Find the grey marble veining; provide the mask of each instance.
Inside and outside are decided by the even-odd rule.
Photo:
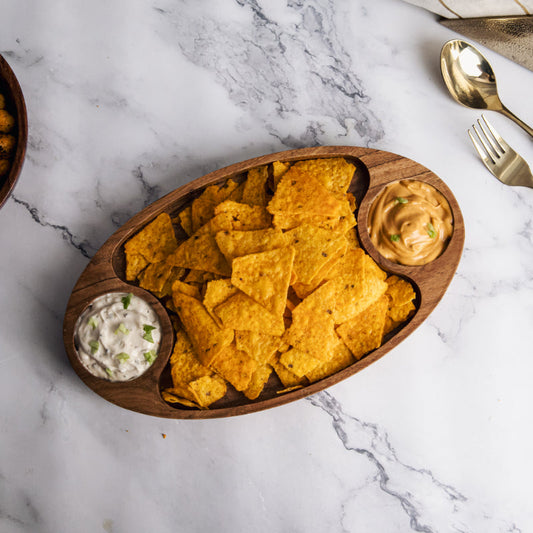
[[[470,146],[465,132],[478,115],[453,103],[440,82],[437,54],[445,41],[457,36],[436,23],[433,15],[400,0],[209,0],[118,0],[111,2],[4,0],[0,6],[6,24],[0,34],[0,51],[17,73],[27,100],[30,128],[27,156],[21,179],[0,214],[0,531],[8,533],[159,531],[421,532],[518,533],[533,529],[528,483],[533,474],[532,351],[528,335],[533,319],[533,191],[503,186],[488,174]],[[109,236],[139,210],[179,186],[225,165],[278,150],[324,144],[369,146],[412,157],[438,174],[455,193],[465,218],[466,241],[461,263],[446,295],[424,324],[382,360],[329,390],[287,406],[242,417],[193,423],[142,416],[114,406],[89,391],[70,367],[63,350],[62,319],[70,292],[85,265]],[[503,98],[525,120],[533,124],[533,109],[529,100],[532,73],[487,51],[497,72]],[[495,126],[526,159],[532,159],[531,141],[503,118],[494,117]]]

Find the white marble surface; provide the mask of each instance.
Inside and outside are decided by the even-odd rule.
[[[479,113],[453,103],[441,82],[438,57],[443,42],[458,36],[438,24],[432,14],[399,0],[94,0],[1,0],[0,50],[19,77],[28,104],[30,131],[28,154],[21,178],[0,214],[0,532],[184,532],[243,531],[404,533],[409,532],[532,532],[533,405],[533,190],[505,188],[483,168],[465,133]],[[115,407],[90,391],[70,368],[62,343],[62,317],[73,285],[95,251],[134,213],[179,185],[222,166],[273,151],[319,144],[350,144],[388,150],[415,159],[438,174],[452,189],[462,208],[466,226],[465,250],[456,275],[443,300],[425,323],[392,352],[371,367],[323,393],[277,409],[231,419],[190,422],[153,418]],[[504,102],[526,121],[533,124],[533,73],[482,47],[492,61]],[[533,163],[533,143],[518,127],[497,114],[488,114],[501,133]]]

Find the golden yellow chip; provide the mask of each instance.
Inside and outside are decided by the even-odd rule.
[[[275,191],[282,177],[287,171],[290,167],[290,163],[286,162],[275,161],[272,165],[273,175],[273,180],[274,189]]]
[[[139,285],[146,290],[157,293],[162,292],[168,279],[171,275],[174,267],[165,261],[150,264],[139,276]]]
[[[266,383],[267,383],[272,372],[272,367],[269,365],[263,365],[265,366],[260,366],[256,369],[251,378],[250,382],[248,386],[243,392],[246,397],[251,400],[254,400],[258,398],[263,390]]]
[[[290,345],[299,350],[307,353],[313,357],[322,361],[328,360],[332,355],[333,349],[338,342],[338,338],[334,328],[335,325],[332,316],[319,307],[317,308],[302,306],[303,302],[292,311],[292,323],[286,334],[285,339]]]
[[[161,395],[163,400],[171,404],[180,404],[189,407],[199,408],[202,409],[200,405],[188,399],[184,398],[179,395],[175,389],[171,388],[168,388],[161,391]]]
[[[237,257],[271,250],[287,246],[287,239],[281,230],[272,228],[248,231],[231,230],[221,231],[216,234],[216,241],[219,248],[225,257],[229,264]]]
[[[159,298],[163,298],[167,296],[171,296],[172,292],[172,286],[175,281],[180,280],[184,275],[187,270],[179,267],[173,267],[170,275],[167,279],[161,291],[157,292],[154,292],[154,295]]]
[[[244,293],[239,292],[215,308],[215,312],[226,328],[233,330],[255,331],[264,333],[275,336],[281,336],[285,330],[285,324],[282,316],[276,316],[268,312],[266,309]]]
[[[214,210],[218,202],[218,192],[219,188],[218,185],[213,185],[207,187],[198,198],[194,199],[191,205],[191,213],[192,231],[194,233],[210,220],[214,215]]]
[[[204,305],[209,313],[218,324],[222,327],[222,323],[220,319],[214,311],[215,307],[216,307],[240,291],[232,284],[230,279],[222,279],[218,280],[214,280],[210,281],[206,284],[206,288],[203,300]]]
[[[213,368],[238,391],[244,391],[249,385],[253,374],[258,367],[258,363],[243,351],[237,349],[235,344],[233,343],[221,352],[212,363]]]
[[[348,162],[343,158],[326,158],[322,159],[306,160],[296,162],[293,166],[305,174],[317,180],[330,191],[337,193],[346,193],[354,175],[356,169],[354,165]]]
[[[311,370],[306,377],[313,383],[338,372],[351,365],[356,361],[349,349],[343,342],[339,340],[338,344],[335,346],[333,355],[330,360],[322,363]]]
[[[265,207],[267,203],[266,186],[268,178],[268,166],[260,166],[262,167],[255,168],[248,171],[243,191],[242,199],[242,203],[252,205],[257,205]]]
[[[234,333],[232,329],[220,328],[210,315],[202,303],[196,299],[180,292],[175,292],[173,295],[173,302],[180,319],[201,362],[204,366],[209,366],[219,353],[232,343],[234,337]]]
[[[289,283],[292,278],[292,268],[295,252],[292,247],[284,247],[238,257],[233,260],[232,277],[233,284],[275,314],[282,314],[284,310]]]
[[[385,325],[385,334],[390,332],[407,319],[415,309],[414,300],[416,295],[411,284],[405,280],[394,275],[386,279],[388,286],[386,293],[388,297],[388,310]]]
[[[239,257],[233,260],[231,280],[234,285],[274,315],[282,315],[286,305],[287,295],[295,253],[294,247],[287,247]]]
[[[202,407],[206,408],[226,395],[227,389],[225,381],[220,376],[214,375],[209,376],[203,376],[190,382],[189,386],[195,397],[198,404]]]
[[[182,329],[176,331],[176,339],[173,351],[170,359],[171,373],[174,389],[186,385],[190,382],[201,377],[212,375],[212,371],[203,365],[201,363],[186,332]],[[182,392],[181,395],[190,399],[195,399],[188,396]]]
[[[195,234],[184,242],[168,257],[167,261],[172,265],[191,269],[205,271],[226,276],[231,275],[231,269],[218,247],[214,235],[209,233],[199,235]]]
[[[320,183],[316,179],[297,169],[293,166],[287,172],[281,180],[272,199],[266,208],[271,214],[278,213],[319,215],[325,217],[338,217],[342,210],[342,205],[337,198]]]
[[[305,224],[289,231],[285,233],[289,240],[289,244],[293,246],[296,252],[293,268],[297,281],[304,284],[309,284],[321,269],[331,260],[339,257],[346,247],[346,240],[342,234],[338,234],[329,230]]]
[[[275,372],[279,378],[284,387],[293,387],[300,386],[307,383],[307,378],[303,377],[299,377],[290,371],[283,365],[277,360],[271,362]]]
[[[386,314],[388,307],[388,299],[386,295],[383,295],[362,313],[337,328],[337,332],[357,360],[361,359],[365,354],[381,345],[384,331]]]
[[[251,206],[247,204],[234,202],[235,201],[227,200],[219,204],[215,209],[215,216],[224,215],[225,219],[228,223],[218,225],[223,229],[243,230],[247,231],[261,229],[265,229],[271,226],[272,217],[263,206]]]
[[[176,279],[172,286],[172,293],[176,292],[180,292],[186,294],[195,298],[201,301],[201,295],[198,286],[192,285]]]
[[[126,280],[131,281],[135,280],[143,270],[149,263],[141,254],[126,251],[125,255],[126,257]]]
[[[302,377],[308,374],[316,367],[323,363],[322,361],[312,356],[307,353],[293,348],[281,354],[278,361],[288,370],[297,376]]]
[[[141,254],[149,263],[161,262],[176,249],[178,245],[176,239],[170,216],[166,213],[162,213],[146,226],[138,233],[127,241],[124,246],[126,254]]]
[[[235,331],[235,339],[237,348],[244,351],[261,365],[264,365],[271,362],[282,342],[281,337],[269,335],[265,333],[254,331]]]
[[[193,231],[192,216],[191,212],[192,210],[191,206],[188,206],[182,210],[178,215],[179,220],[182,228],[189,237],[194,233]]]
[[[237,186],[231,193],[226,199],[234,202],[241,203],[242,201],[243,194],[245,183],[246,182],[243,182]]]

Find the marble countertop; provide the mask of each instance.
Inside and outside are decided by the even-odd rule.
[[[112,2],[1,0],[0,50],[19,78],[29,110],[29,141],[25,166],[13,193],[0,212],[0,531],[5,532],[208,532],[219,531],[348,532],[524,532],[533,530],[530,482],[533,476],[533,350],[530,335],[533,319],[533,189],[503,187],[481,164],[465,132],[480,115],[453,102],[440,78],[439,53],[445,41],[459,36],[438,24],[435,15],[400,0],[208,0],[116,0]],[[89,260],[112,233],[140,209],[184,183],[226,165],[271,152],[314,145],[356,145],[391,151],[418,161],[444,180],[457,198],[465,218],[466,239],[463,257],[447,293],[426,322],[389,354],[370,367],[324,392],[279,408],[234,418],[200,421],[168,420],[137,414],[110,404],[86,387],[70,366],[63,347],[62,320],[71,289]],[[533,73],[480,46],[494,65],[503,102],[525,121],[533,124]],[[522,130],[499,114],[487,114],[509,143],[533,163],[533,143]]]

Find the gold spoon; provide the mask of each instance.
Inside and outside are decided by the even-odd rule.
[[[493,110],[501,113],[514,121],[533,137],[533,129],[521,120],[502,104],[498,95],[495,76],[489,63],[483,55],[473,46],[463,40],[451,40],[444,44],[441,53],[441,70],[444,81],[453,98],[459,103],[469,108]]]

